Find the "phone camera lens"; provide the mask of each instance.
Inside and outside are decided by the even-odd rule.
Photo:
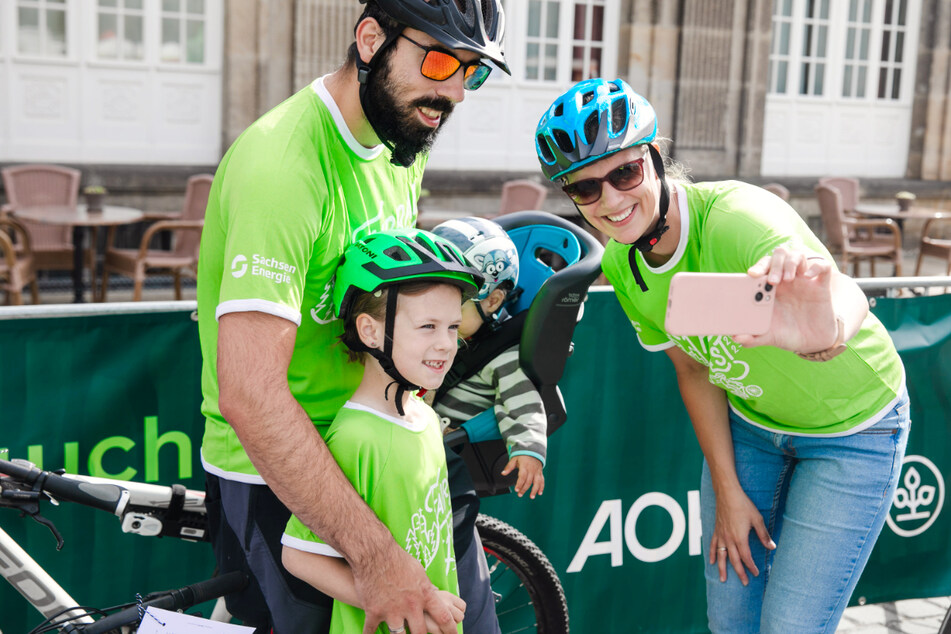
[[[766,283],[765,288],[766,291],[768,292],[772,290],[773,290],[773,285],[769,283]]]
[[[759,302],[762,301],[764,296],[762,292],[757,292],[755,296],[755,301]]]

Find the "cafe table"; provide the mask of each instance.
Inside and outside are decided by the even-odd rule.
[[[907,210],[901,210],[896,203],[860,203],[856,204],[854,211],[862,215],[894,219],[903,233],[905,220],[924,220],[947,217],[951,216],[951,211],[940,209],[913,205]]]
[[[83,254],[86,235],[91,228],[94,238],[99,227],[119,226],[141,221],[144,217],[143,211],[130,207],[111,205],[104,205],[100,211],[89,211],[84,203],[74,207],[61,205],[47,205],[16,207],[13,211],[14,215],[33,222],[72,227],[74,303],[84,303],[83,262]],[[96,300],[95,279],[96,273],[94,267],[91,272],[93,299]],[[97,247],[95,239],[92,244],[93,250]]]

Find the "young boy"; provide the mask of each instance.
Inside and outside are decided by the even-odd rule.
[[[343,341],[353,362],[358,359],[366,366],[360,385],[330,426],[324,439],[345,475],[401,546],[418,559],[461,628],[466,604],[458,594],[452,536],[452,519],[445,457],[437,414],[412,392],[439,388],[456,354],[462,301],[476,292],[483,279],[452,244],[419,229],[374,233],[348,247],[336,274],[333,296],[335,311],[344,323]],[[365,620],[348,563],[293,515],[283,535],[283,563],[289,572],[334,598],[331,632],[361,632]],[[402,631],[404,623],[388,623],[390,631]]]
[[[542,400],[534,385],[519,366],[519,346],[513,345],[492,359],[480,370],[439,397],[433,407],[439,415],[449,420],[449,427],[457,427],[488,408],[494,408],[500,432],[507,445],[510,459],[501,473],[507,475],[518,468],[515,490],[520,497],[530,490],[530,499],[544,492],[544,469],[547,444],[547,424]],[[454,243],[472,264],[482,271],[485,280],[477,295],[463,305],[459,334],[461,339],[475,343],[491,336],[500,323],[508,318],[502,307],[518,279],[518,253],[513,242],[498,224],[484,218],[466,217],[445,222],[435,227],[432,232]]]

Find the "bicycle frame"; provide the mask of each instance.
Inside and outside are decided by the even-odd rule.
[[[89,624],[95,621],[81,609],[74,609],[78,604],[10,535],[0,528],[0,575],[46,618],[52,618],[59,615],[64,618],[73,617],[73,623]]]

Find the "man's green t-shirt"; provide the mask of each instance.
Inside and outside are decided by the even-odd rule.
[[[257,311],[282,317],[297,325],[296,340],[288,372],[290,391],[322,432],[357,386],[363,371],[359,364],[348,363],[344,348],[337,340],[343,325],[334,318],[331,297],[332,279],[342,252],[355,239],[373,231],[414,225],[426,156],[421,156],[409,169],[392,165],[389,151],[381,146],[366,148],[355,140],[321,78],[267,113],[237,139],[220,164],[211,191],[204,224],[198,270],[198,318],[203,360],[202,385],[205,428],[201,456],[206,471],[224,478],[252,483],[263,483],[218,407],[217,356],[218,317],[230,312]],[[254,367],[244,369],[253,376]]]
[[[763,189],[735,181],[680,184],[678,191],[681,231],[677,250],[666,264],[652,268],[636,250],[636,263],[648,290],[642,293],[634,278],[629,259],[633,247],[610,241],[603,257],[603,269],[645,349],[659,351],[676,345],[694,359],[709,368],[709,381],[726,390],[731,409],[749,422],[778,432],[796,434],[848,434],[876,423],[895,403],[904,381],[903,367],[891,340],[881,323],[870,312],[845,352],[827,362],[810,362],[779,348],[768,346],[743,348],[726,336],[673,336],[663,331],[670,280],[680,271],[745,273],[749,267],[781,245],[796,244],[832,260],[831,255],[794,210]]]
[[[392,534],[396,542],[419,561],[436,588],[459,595],[452,539],[452,514],[444,449],[437,415],[430,410],[428,419],[416,426],[359,404],[347,402],[326,432],[325,440],[337,463],[356,490]],[[341,556],[292,515],[281,543],[296,549],[329,556]],[[348,633],[362,631],[365,613],[357,608],[335,600],[330,633]],[[381,626],[379,632],[386,634],[386,628]]]

